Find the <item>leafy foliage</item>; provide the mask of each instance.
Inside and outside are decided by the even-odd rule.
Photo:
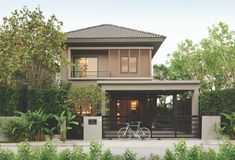
[[[71,125],[76,125],[80,124],[76,121],[75,122],[76,115],[72,114],[72,112],[68,111],[63,111],[60,116],[56,115],[52,116],[56,119],[57,123],[57,128],[60,134],[60,140],[65,141],[67,138],[67,130],[68,130],[72,129]]]
[[[235,112],[229,114],[223,113],[220,114],[225,118],[227,122],[224,123],[223,126],[224,124],[223,130],[223,134],[224,134],[228,135],[231,139],[235,139]]]
[[[235,112],[235,98],[234,100],[235,94],[235,89],[233,88],[234,89],[220,90],[210,91],[203,93],[201,93],[199,99],[199,103],[201,115],[218,115],[223,112],[226,113],[228,113]]]
[[[13,115],[16,110],[17,110],[19,101],[20,101],[19,98],[19,94],[20,96],[19,90],[12,89],[8,88],[0,88],[0,115],[3,116],[9,116]]]
[[[6,123],[5,127],[3,128],[4,132],[9,138],[12,141],[17,141],[17,142],[26,140],[30,139],[30,131],[28,126],[28,122],[24,119],[15,119],[17,120],[12,120],[8,122],[3,122]]]
[[[15,112],[16,111],[20,111],[24,112],[28,110],[34,111],[39,109],[42,108],[44,109],[46,113],[51,114],[51,113],[59,115],[67,106],[68,97],[69,91],[64,89],[59,89],[53,88],[55,89],[41,90],[27,90],[23,89],[23,90],[7,88],[0,88],[0,115],[3,116],[13,116]]]
[[[35,159],[34,160],[38,159],[39,154],[38,154],[36,149],[31,146],[29,142],[25,141],[27,142],[23,142],[18,145],[18,150],[17,159],[20,160],[31,160]]]
[[[89,107],[93,107],[92,108],[93,115],[96,115],[101,114],[101,101],[106,101],[107,103],[108,99],[106,93],[102,91],[100,87],[96,85],[87,85],[85,86],[80,86],[74,89],[70,92],[70,94],[69,98],[71,102],[75,107],[75,110],[82,115],[82,111],[85,110],[89,109]]]
[[[18,145],[18,152],[15,153],[9,150],[0,148],[0,159],[3,160],[107,160],[137,160],[137,154],[127,149],[123,155],[113,155],[109,149],[102,153],[101,145],[94,141],[90,142],[90,152],[85,154],[81,148],[65,149],[58,153],[56,150],[56,145],[50,142],[46,142],[41,148],[36,147],[32,147],[28,142],[23,142]],[[219,150],[217,152],[212,149],[205,150],[200,146],[187,147],[185,141],[181,141],[174,145],[174,150],[167,149],[163,157],[160,157],[156,154],[152,154],[147,158],[142,158],[145,160],[204,160],[234,160],[235,154],[235,145],[228,141],[226,141],[219,146]]]
[[[193,79],[197,79],[201,81],[201,92],[215,90],[234,88],[235,84],[235,73],[234,75],[235,67],[235,51],[234,53],[235,45],[235,30],[230,30],[228,25],[221,22],[216,25],[214,25],[208,29],[208,37],[201,40],[199,44],[194,44],[192,40],[186,40],[182,42],[178,45],[178,49],[172,53],[171,58],[167,65],[155,65],[154,70],[155,78],[158,79],[188,80]]]
[[[90,160],[99,160],[101,158],[102,154],[102,150],[101,145],[96,142],[97,141],[92,141],[90,144],[89,159]]]
[[[41,160],[57,160],[58,158],[57,150],[56,149],[56,145],[50,142],[46,142],[44,146],[40,149],[39,158]]]
[[[127,149],[124,154],[123,157],[124,160],[136,160],[136,153],[134,153],[128,149]]]
[[[0,86],[13,87],[17,87],[26,84],[29,88],[34,89],[39,89],[51,87],[53,83],[56,73],[60,70],[59,66],[56,62],[64,63],[65,61],[63,57],[63,44],[66,38],[65,33],[61,32],[62,22],[57,19],[54,15],[46,19],[43,14],[39,7],[32,11],[25,7],[21,10],[15,10],[10,17],[3,17],[3,24],[0,28]]]
[[[21,112],[16,112],[21,115],[21,116],[28,124],[27,123],[31,136],[31,138],[32,140],[41,141],[45,139],[45,134],[49,132],[49,126],[47,122],[47,121],[50,117],[50,115],[46,114],[42,108],[38,109],[40,110],[30,111],[30,110],[25,113]]]
[[[3,160],[16,160],[14,153],[14,152],[8,149],[4,149],[0,148],[0,159]]]

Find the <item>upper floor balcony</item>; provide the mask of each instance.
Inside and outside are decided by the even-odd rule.
[[[112,48],[106,47],[108,48],[91,48],[85,49],[82,47],[78,48],[74,48],[70,47],[72,48],[68,48],[68,57],[72,64],[68,68],[68,79],[72,80],[93,79],[101,79],[124,78],[128,79],[133,78],[152,78],[152,67],[151,63],[152,55],[152,51],[151,47],[132,47],[127,48],[127,47]]]

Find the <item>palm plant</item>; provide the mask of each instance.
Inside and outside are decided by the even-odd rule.
[[[16,112],[18,113],[28,122],[28,126],[30,131],[31,131],[31,136],[32,140],[41,141],[45,140],[45,135],[46,133],[50,133],[51,131],[47,122],[51,115],[46,114],[42,108],[38,109],[40,110],[30,111],[29,111],[25,113],[21,112]]]
[[[67,130],[68,130],[72,129],[71,125],[74,124],[72,125],[76,125],[80,124],[76,121],[73,120],[76,118],[76,115],[73,114],[69,111],[64,111],[59,115],[54,115],[55,120],[56,118],[57,123],[57,127],[58,131],[60,134],[60,140],[62,141],[66,141],[67,137]]]
[[[231,139],[235,139],[235,112],[230,113],[232,114],[221,113],[221,115],[225,117],[225,119],[229,122],[224,124],[225,129],[224,129],[226,133],[230,136]]]
[[[17,120],[13,120],[7,123],[7,127],[2,128],[4,129],[4,133],[11,139],[9,140],[19,141],[17,142],[26,140],[30,138],[30,134],[29,134],[30,132],[28,126],[28,122],[27,124],[26,120],[22,119],[15,119]]]

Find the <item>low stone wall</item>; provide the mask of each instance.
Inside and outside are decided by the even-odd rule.
[[[202,122],[201,135],[201,139],[204,140],[216,140],[218,139],[220,135],[219,134],[215,132],[215,126],[216,124],[220,124],[221,122],[221,117],[219,116],[202,116]]]
[[[2,128],[6,127],[7,124],[6,123],[12,120],[18,119],[21,117],[7,116],[1,116],[0,118],[0,122],[2,122],[2,126],[0,126],[0,142],[9,141],[9,139],[4,135],[3,130]]]

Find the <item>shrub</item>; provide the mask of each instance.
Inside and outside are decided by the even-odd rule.
[[[72,152],[71,151],[72,156],[71,154],[71,160],[83,160],[87,159],[87,155],[84,153],[83,152],[82,148],[74,148]]]
[[[35,160],[40,158],[37,156],[40,156],[36,153],[39,153],[33,148],[32,147],[29,143],[30,142],[21,142],[18,146],[18,150],[17,159],[20,160]]]
[[[0,160],[16,160],[16,158],[13,151],[12,151],[8,149],[2,149],[0,146]]]
[[[31,139],[33,140],[40,141],[44,140],[45,135],[48,131],[49,133],[49,127],[47,121],[49,119],[50,115],[46,114],[42,108],[41,109],[33,111],[27,111],[26,113],[20,112],[18,112],[22,117],[28,124],[28,128],[31,134]]]
[[[187,155],[188,159],[189,160],[204,160],[204,156],[205,154],[203,149],[202,146],[193,146],[188,152],[188,157]]]
[[[134,153],[128,149],[127,149],[124,154],[123,157],[124,160],[136,160],[136,153]]]
[[[92,141],[90,144],[89,159],[92,160],[99,160],[101,158],[102,154],[102,150],[101,145],[96,142],[97,141]]]
[[[160,156],[158,155],[156,155],[150,154],[150,156],[148,160],[161,160]]]
[[[214,150],[210,149],[209,148],[208,152],[203,153],[205,154],[204,157],[205,160],[217,160],[218,158],[217,159],[217,154]]]
[[[110,149],[107,149],[103,154],[101,159],[104,160],[109,160],[113,159],[113,156]]]
[[[58,89],[54,88],[56,89],[44,90],[29,90],[27,94],[27,109],[33,111],[42,108],[44,109],[46,113],[50,114],[54,114],[59,115],[65,108],[67,104],[66,103],[68,96],[68,91],[64,89]]]
[[[170,149],[166,149],[164,157],[164,160],[176,160],[176,156],[175,158],[174,154]]]
[[[225,160],[234,160],[235,154],[235,144],[234,146],[231,142],[227,141],[226,142],[220,145],[220,149],[218,155],[218,159]]]
[[[42,160],[57,160],[58,158],[57,156],[56,145],[50,142],[46,142],[44,146],[40,149],[39,159]]]
[[[66,149],[62,151],[59,153],[59,158],[57,159],[62,160],[72,160],[71,156],[72,154],[69,149]]]
[[[17,141],[17,142],[26,140],[30,139],[30,133],[28,123],[25,119],[15,119],[17,120],[12,120],[7,123],[6,122],[6,127],[3,128],[4,132],[10,140],[11,141]]]
[[[10,116],[14,115],[14,113],[17,109],[19,101],[19,94],[20,96],[19,90],[12,89],[8,88],[0,88],[0,116]]]
[[[30,90],[26,88],[18,89],[4,88],[0,88],[0,116],[13,116],[15,112],[15,111],[19,111],[26,112],[24,111],[29,110],[33,111],[42,108],[44,109],[46,113],[51,114],[51,113],[55,114],[59,114],[64,110],[67,105],[66,103],[68,99],[68,95],[69,91],[65,89],[60,89],[56,88],[45,90]]]
[[[199,103],[201,115],[218,115],[223,112],[226,113],[228,113],[235,112],[235,88],[233,89],[222,90],[218,90],[207,92],[201,93],[199,99],[200,99]]]
[[[187,153],[188,155],[187,145],[186,147],[186,142],[182,140],[183,141],[181,141],[178,143],[174,145],[174,153],[175,151],[174,156],[178,159],[183,160],[187,160],[188,156]]]

